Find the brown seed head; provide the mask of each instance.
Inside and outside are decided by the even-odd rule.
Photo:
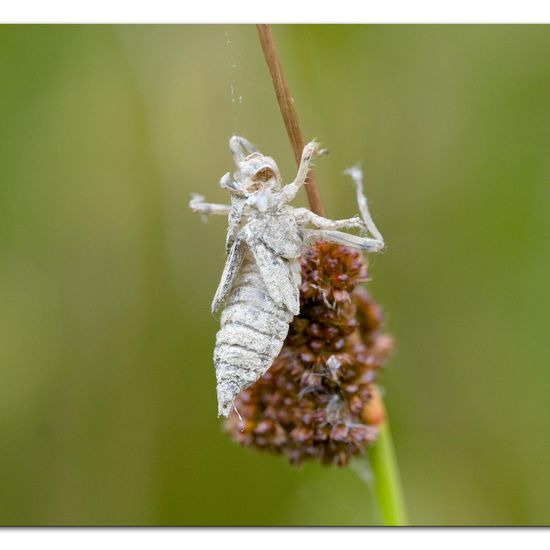
[[[362,454],[368,445],[377,439],[377,425],[383,421],[375,380],[379,369],[385,364],[393,346],[392,338],[381,332],[383,319],[380,307],[372,301],[367,291],[359,285],[367,280],[367,269],[362,254],[345,247],[324,242],[318,242],[306,250],[302,258],[301,310],[293,321],[281,352],[271,368],[256,383],[239,394],[234,405],[241,417],[234,411],[226,421],[226,431],[241,444],[286,455],[292,464],[299,464],[308,459],[317,459],[326,464],[345,465],[355,455]]]

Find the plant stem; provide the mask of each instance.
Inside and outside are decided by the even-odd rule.
[[[387,414],[383,408],[385,421],[380,425],[380,432],[378,440],[369,451],[369,454],[374,481],[375,491],[384,524],[389,526],[406,525],[407,521],[400,480]],[[296,110],[276,47],[272,31],[270,25],[260,24],[257,27],[260,41],[268,68],[272,79],[278,103],[297,164],[299,165],[304,144],[304,139],[299,124]],[[311,169],[308,174],[306,190],[311,210],[316,213],[324,216],[324,208],[312,169]],[[384,406],[379,396],[380,406]]]
[[[387,418],[381,426],[378,440],[369,450],[369,455],[374,481],[374,488],[384,525],[389,526],[404,526],[408,524],[399,471],[389,424]]]
[[[287,132],[294,154],[297,165],[299,165],[305,142],[299,124],[296,110],[294,106],[294,101],[289,89],[280,58],[278,54],[270,25],[260,24],[257,27],[260,41],[268,68],[272,79],[277,99]],[[311,210],[317,214],[324,216],[324,208],[312,169],[309,170],[305,188]]]

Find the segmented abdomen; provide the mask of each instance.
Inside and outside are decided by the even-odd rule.
[[[228,297],[221,318],[221,328],[217,333],[214,357],[217,381],[219,415],[228,416],[236,396],[245,388],[251,385],[270,368],[281,349],[288,332],[289,325],[294,315],[283,307],[279,307],[270,297],[257,268],[251,258],[247,257]]]

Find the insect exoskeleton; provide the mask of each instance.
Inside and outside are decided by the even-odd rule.
[[[258,380],[271,366],[281,349],[293,317],[299,313],[300,259],[304,246],[316,240],[325,240],[369,251],[380,251],[384,246],[383,239],[370,216],[363,191],[361,171],[357,168],[348,171],[355,184],[361,216],[340,220],[330,220],[303,208],[294,208],[289,205],[304,183],[312,160],[318,150],[317,142],[310,142],[304,148],[297,176],[294,181],[284,186],[278,167],[273,159],[263,155],[245,138],[234,136],[230,139],[230,150],[237,168],[233,175],[225,174],[219,184],[231,194],[231,205],[207,204],[201,195],[192,195],[190,206],[196,213],[228,215],[228,228],[226,244],[228,258],[212,304],[213,313],[223,305],[221,327],[217,335],[214,356],[217,382],[218,410],[220,415],[228,416],[238,393]],[[363,235],[346,234],[341,229],[359,229]]]

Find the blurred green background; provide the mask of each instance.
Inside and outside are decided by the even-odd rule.
[[[295,167],[254,26],[68,26],[0,26],[0,524],[356,525],[377,522],[371,496],[353,471],[324,468],[314,464],[295,470],[280,458],[241,449],[224,435],[217,417],[212,352],[219,319],[210,314],[210,303],[224,264],[225,221],[217,218],[206,224],[186,207],[190,192],[200,192],[216,203],[227,200],[217,181],[232,165],[226,142],[234,132],[244,135],[277,160],[287,182],[294,177]],[[307,140],[316,136],[332,153],[318,162],[318,180],[330,218],[356,214],[354,193],[340,171],[362,160],[374,216],[388,243],[387,254],[371,257],[372,292],[384,306],[399,348],[383,378],[412,523],[425,525],[550,524],[549,290],[550,245],[550,27],[544,26],[282,26],[274,29]]]

